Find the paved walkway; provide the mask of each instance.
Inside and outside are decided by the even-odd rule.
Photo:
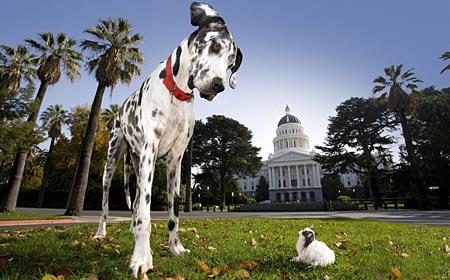
[[[450,211],[428,211],[406,210],[393,210],[373,210],[351,211],[327,212],[192,212],[188,213],[180,212],[180,217],[192,219],[197,218],[289,218],[304,219],[311,218],[337,218],[360,219],[399,222],[406,223],[431,225],[450,226]],[[73,217],[74,223],[89,224],[94,224],[98,223],[99,218],[101,211],[93,210],[84,210],[79,217]],[[29,213],[47,215],[62,215],[65,209],[31,208],[17,208],[17,213]],[[110,217],[107,222],[120,222],[129,221],[131,213],[130,211],[110,211]],[[167,211],[151,211],[152,220],[167,220]]]

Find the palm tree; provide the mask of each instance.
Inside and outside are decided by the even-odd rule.
[[[36,70],[34,67],[38,59],[31,53],[29,51],[27,47],[22,45],[18,45],[16,49],[5,45],[0,45],[0,91],[11,91],[15,92],[19,90],[22,80],[26,80],[28,83],[33,84],[33,80],[36,76]]]
[[[113,88],[119,82],[129,84],[133,77],[140,74],[139,64],[143,64],[143,56],[136,45],[142,41],[143,37],[137,33],[131,36],[132,29],[131,24],[125,19],[120,18],[101,20],[95,26],[84,31],[93,36],[95,40],[86,40],[82,41],[81,46],[83,50],[89,50],[93,56],[87,63],[87,67],[90,73],[94,73],[98,84],[92,105],[88,122],[83,142],[73,186],[69,195],[68,207],[64,215],[78,215],[83,207],[89,172],[90,163],[103,95],[106,87]]]
[[[106,127],[110,130],[112,129],[114,121],[119,111],[119,106],[116,104],[112,104],[109,109],[105,109],[101,114],[102,120],[106,125]]]
[[[414,67],[402,73],[402,64],[397,66],[392,65],[384,69],[385,76],[379,76],[374,79],[375,86],[372,90],[374,94],[382,92],[389,88],[389,92],[382,93],[381,98],[387,98],[389,110],[395,113],[399,119],[401,125],[407,153],[407,159],[410,163],[415,181],[416,193],[418,194],[419,208],[422,209],[426,209],[430,207],[426,195],[425,185],[422,172],[419,166],[414,150],[407,117],[411,112],[411,95],[406,92],[405,88],[410,90],[412,95],[416,92],[417,84],[423,82],[415,76]]]
[[[445,61],[450,59],[450,51],[446,51],[448,52],[445,52],[441,55],[440,60],[441,58],[444,62]],[[450,64],[449,64],[441,70],[440,74],[442,74],[446,71],[450,71]]]
[[[57,138],[61,136],[62,132],[61,131],[62,125],[67,123],[68,119],[68,113],[61,105],[57,104],[48,107],[42,114],[40,119],[41,119],[43,127],[48,131],[48,135],[51,139],[51,140],[44,167],[44,173],[38,198],[36,206],[38,207],[42,207],[44,199],[45,191],[48,185],[48,180],[49,174],[51,167],[51,158],[54,145]]]
[[[43,43],[30,39],[25,41],[39,53],[37,74],[40,84],[37,94],[34,101],[34,105],[27,121],[35,125],[41,105],[45,95],[48,86],[56,84],[60,79],[62,71],[72,82],[79,74],[80,62],[82,58],[81,54],[73,49],[77,42],[73,39],[68,37],[63,33],[56,34],[56,41],[52,33],[40,33],[39,36]],[[9,179],[4,198],[0,207],[0,211],[14,211],[15,209],[28,151],[18,151],[16,155]]]

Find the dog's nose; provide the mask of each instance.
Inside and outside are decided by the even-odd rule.
[[[215,77],[214,79],[213,77],[212,84],[213,88],[216,93],[222,92],[225,88],[223,82],[224,81],[220,78],[219,77]]]

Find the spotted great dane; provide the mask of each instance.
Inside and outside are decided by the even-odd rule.
[[[224,84],[227,77],[227,69],[231,70],[229,84],[231,88],[236,88],[236,73],[242,61],[242,55],[224,21],[210,5],[193,2],[190,7],[191,25],[198,27],[188,38],[184,39],[165,61],[160,64],[142,84],[139,90],[133,93],[122,105],[112,128],[107,158],[103,176],[103,190],[102,213],[98,230],[95,236],[99,240],[106,236],[106,221],[108,213],[108,198],[110,183],[116,167],[121,158],[125,157],[124,181],[127,206],[133,209],[131,228],[135,238],[135,243],[130,265],[133,277],[140,277],[153,268],[152,257],[150,246],[150,215],[151,189],[156,160],[162,156],[166,158],[167,170],[169,250],[175,257],[189,252],[180,242],[178,232],[178,218],[181,163],[184,152],[193,133],[195,120],[193,110],[193,90],[197,89],[201,97],[209,101],[226,88]],[[129,190],[129,170],[132,162],[137,178],[136,196],[132,208]]]

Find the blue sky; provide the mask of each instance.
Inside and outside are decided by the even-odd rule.
[[[254,134],[254,144],[262,148],[261,154],[264,158],[273,151],[272,142],[278,120],[283,116],[286,103],[291,107],[291,113],[299,117],[313,146],[323,142],[329,117],[339,103],[353,96],[370,96],[372,81],[386,65],[403,63],[407,67],[415,67],[417,75],[424,81],[423,86],[435,85],[439,88],[449,86],[450,75],[438,75],[445,64],[438,59],[441,53],[450,49],[448,14],[450,10],[450,1],[297,1],[229,1],[208,1],[226,21],[244,55],[244,60],[238,75],[238,85],[236,90],[227,89],[212,102],[195,98],[195,113],[197,118],[204,118],[213,114],[222,114],[236,119],[251,129]],[[145,56],[145,63],[141,76],[134,79],[130,85],[121,85],[116,87],[111,98],[105,94],[103,105],[107,107],[112,103],[120,103],[136,89],[157,63],[165,59],[181,40],[193,31],[189,18],[189,1],[65,1],[47,0],[35,1],[15,0],[2,3],[2,15],[0,19],[0,43],[14,46],[27,38],[36,38],[37,32],[63,32],[78,39],[86,38],[82,31],[95,24],[99,18],[124,17],[131,21],[135,31],[144,35],[144,43],[140,46]],[[91,104],[96,86],[95,79],[84,71],[81,76],[73,85],[65,79],[49,89],[42,108],[57,102],[69,108],[79,104]]]

